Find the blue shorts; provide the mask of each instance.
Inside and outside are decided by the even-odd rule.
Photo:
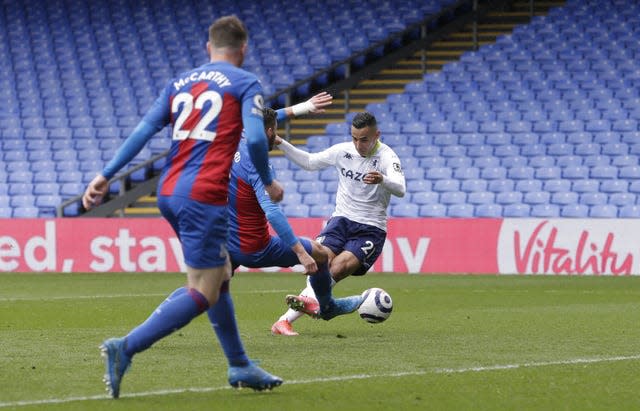
[[[228,232],[227,213],[227,206],[209,205],[188,198],[177,196],[167,196],[159,195],[158,200],[158,206],[162,214],[172,226],[181,243],[185,262],[190,267],[200,269],[222,267],[225,263],[228,255],[226,245]]]
[[[277,236],[272,236],[267,246],[262,250],[256,253],[248,254],[242,253],[238,250],[229,250],[229,252],[234,270],[241,265],[246,267],[255,268],[271,267],[275,266],[280,267],[290,267],[300,263],[294,251],[288,246]],[[301,243],[307,252],[311,255],[312,249],[311,242],[307,239],[301,238],[297,238]]]
[[[349,251],[354,254],[361,263],[361,267],[351,275],[357,276],[365,274],[375,262],[382,251],[386,238],[386,232],[375,226],[364,224],[354,222],[344,217],[332,217],[316,240],[337,255],[345,250]]]

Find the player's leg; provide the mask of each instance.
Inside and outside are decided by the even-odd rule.
[[[289,308],[272,326],[271,330],[274,335],[281,335],[294,336],[299,334],[292,329],[292,323],[305,314],[305,312],[311,315],[317,315],[319,308],[312,289],[309,283],[309,277],[307,277],[307,287],[299,294],[304,297],[308,295],[311,298],[305,307],[300,307],[296,310]],[[299,238],[301,243],[316,262],[320,272],[328,272],[328,256],[324,248],[317,241],[311,241],[307,239]],[[289,250],[290,258],[289,262],[294,261],[297,263],[297,258],[294,253]],[[279,265],[284,266],[285,258],[282,258]]]

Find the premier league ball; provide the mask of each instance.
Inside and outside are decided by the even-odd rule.
[[[393,307],[392,299],[386,291],[380,288],[371,288],[366,290],[362,294],[363,298],[363,302],[358,309],[358,312],[361,318],[370,323],[379,323],[385,321],[391,314]]]

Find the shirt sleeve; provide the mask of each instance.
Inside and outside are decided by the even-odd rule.
[[[265,214],[268,221],[277,234],[284,242],[287,246],[291,247],[296,244],[298,240],[294,233],[292,228],[289,223],[280,206],[274,203],[270,198],[261,180],[253,168],[249,177],[254,191],[259,203]]]
[[[262,92],[258,82],[256,80],[255,84],[246,95],[242,102],[242,117],[247,145],[251,159],[263,184],[270,185],[273,179],[268,166],[268,141],[264,130],[262,108]]]
[[[303,150],[298,149],[287,141],[283,140],[279,147],[282,150],[286,157],[305,170],[319,170],[330,166],[335,165],[335,160],[336,146],[333,146],[319,153],[309,153]]]
[[[406,190],[406,184],[399,157],[394,153],[387,156],[385,163],[386,166],[383,172],[384,176],[383,180],[381,184],[392,194],[398,197],[404,197]]]
[[[151,137],[167,125],[170,119],[169,98],[168,88],[165,88],[161,94],[156,100],[140,122],[117,151],[115,155],[103,169],[102,174],[105,178],[110,179],[139,153]]]

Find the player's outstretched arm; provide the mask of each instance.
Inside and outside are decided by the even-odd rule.
[[[277,120],[280,121],[290,117],[295,117],[311,113],[314,114],[319,114],[325,112],[325,108],[332,104],[332,95],[326,92],[322,92],[315,95],[306,101],[292,106],[277,110],[278,115]]]

